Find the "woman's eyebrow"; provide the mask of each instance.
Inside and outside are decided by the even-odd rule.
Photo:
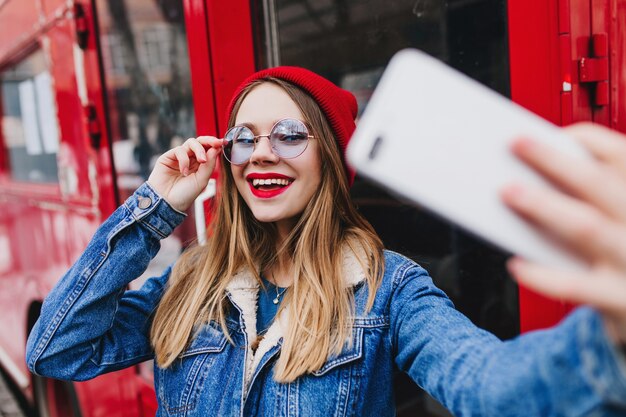
[[[255,131],[256,129],[256,125],[252,123],[246,122],[244,122],[237,125],[242,126],[244,126],[250,129],[251,130]]]
[[[244,126],[248,128],[253,132],[256,133],[258,132],[258,128],[257,127],[254,123],[247,122],[243,122],[238,124],[240,126]],[[278,119],[274,121],[272,121],[271,125],[272,127],[282,119]]]

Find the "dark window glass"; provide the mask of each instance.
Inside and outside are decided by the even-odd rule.
[[[362,112],[390,57],[399,50],[409,47],[421,49],[442,60],[504,95],[509,94],[506,10],[506,0],[266,0],[252,3],[255,18],[258,66],[297,65],[311,69],[356,94]],[[362,212],[374,226],[388,248],[402,253],[415,260],[428,270],[438,286],[450,296],[457,308],[478,325],[491,331],[504,339],[519,334],[519,319],[517,287],[509,278],[504,268],[505,255],[420,209],[397,200],[378,188],[357,178],[352,190],[353,197]],[[397,373],[395,386],[398,416],[449,416],[437,402],[424,393],[405,375]],[[429,180],[416,178],[416,182]]]
[[[148,177],[157,157],[170,148],[195,135],[195,126],[187,45],[182,2],[175,0],[100,0],[96,1],[105,81],[107,90],[108,114],[120,202]]]
[[[20,181],[47,183],[58,183],[56,156],[59,145],[59,131],[55,99],[51,76],[46,67],[43,51],[37,50],[19,63],[0,72],[2,104],[2,135],[8,156],[10,176],[14,179]]]

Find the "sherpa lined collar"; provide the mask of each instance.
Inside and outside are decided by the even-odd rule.
[[[232,303],[241,311],[248,342],[246,347],[247,351],[245,368],[244,393],[247,393],[252,378],[264,355],[276,346],[280,344],[285,333],[289,322],[288,309],[283,309],[278,317],[277,316],[254,351],[251,346],[257,339],[256,327],[257,305],[257,300],[260,286],[251,270],[244,268],[235,274],[228,285],[226,290]],[[347,286],[355,286],[365,280],[365,272],[356,254],[348,248],[344,253],[342,265],[343,276],[346,281]]]

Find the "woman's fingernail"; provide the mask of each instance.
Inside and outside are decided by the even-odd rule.
[[[183,170],[183,174],[184,176],[188,176],[189,174],[189,170],[188,168],[184,168]]]
[[[513,141],[511,147],[514,153],[519,154],[524,154],[530,151],[536,146],[536,142],[534,140],[527,138],[520,138]]]
[[[523,202],[526,195],[526,189],[523,185],[519,184],[511,184],[502,189],[502,195],[503,199],[507,202],[511,202],[516,203]]]

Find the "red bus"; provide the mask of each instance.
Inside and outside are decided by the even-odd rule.
[[[314,70],[355,93],[363,109],[389,57],[406,46],[422,49],[559,125],[589,119],[626,132],[626,107],[618,101],[626,95],[624,71],[626,32],[618,30],[618,22],[626,22],[626,0],[228,0],[0,0],[0,367],[22,396],[42,416],[153,416],[157,407],[150,362],[80,384],[39,378],[29,374],[23,360],[26,340],[47,292],[83,250],[98,225],[146,178],[157,155],[190,136],[224,133],[226,105],[236,85],[254,70],[277,65],[299,65]],[[474,322],[504,338],[557,322],[570,308],[516,287],[503,268],[506,255],[416,208],[400,202],[370,184],[358,179],[351,193],[388,247],[410,256],[429,270],[436,282]],[[161,252],[134,286],[175,260],[183,248],[202,233],[208,202],[199,201],[189,219],[162,246]],[[401,374],[395,378],[398,415],[449,415]]]

